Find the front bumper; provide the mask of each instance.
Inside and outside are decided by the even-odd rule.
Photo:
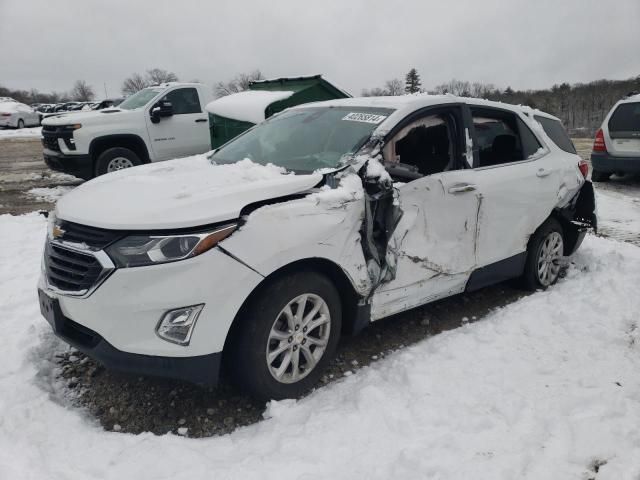
[[[591,152],[591,161],[593,169],[601,172],[610,173],[622,172],[625,173],[640,173],[640,156],[632,157],[623,157],[613,156],[608,153],[600,152]]]
[[[59,305],[61,322],[50,321],[56,334],[75,347],[109,367],[138,373],[180,378],[197,383],[211,383],[217,376],[217,367],[231,325],[242,305],[252,291],[264,279],[259,274],[215,248],[205,253],[187,260],[151,266],[117,269],[94,291],[86,297],[76,297],[59,293],[48,287],[44,272],[39,287]],[[184,346],[169,342],[159,337],[156,332],[159,321],[168,310],[196,304],[206,305],[199,316],[188,345]]]
[[[39,294],[41,312],[49,322],[57,336],[80,351],[103,364],[107,368],[128,373],[154,376],[184,380],[198,385],[213,386],[217,385],[222,355],[222,352],[199,356],[187,357],[167,357],[136,354],[120,351],[114,347],[97,333],[75,322],[64,316],[58,300],[49,296],[40,289]]]
[[[93,166],[90,156],[88,154],[66,155],[60,152],[56,152],[51,150],[45,149],[43,153],[44,160],[48,167],[56,171],[67,173],[86,180],[92,179],[94,175]]]

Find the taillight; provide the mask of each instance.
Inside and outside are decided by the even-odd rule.
[[[11,116],[13,114],[9,113],[0,113],[0,116],[7,117]]]
[[[596,134],[593,146],[593,151],[596,152],[607,152],[604,136],[602,129],[598,129],[597,133]]]
[[[588,163],[584,160],[580,160],[578,164],[578,167],[581,173],[585,179],[587,179],[589,168]]]

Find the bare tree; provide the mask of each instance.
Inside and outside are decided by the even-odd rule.
[[[77,80],[74,85],[70,93],[70,95],[74,100],[79,101],[88,101],[92,100],[95,96],[93,88],[89,85],[83,80]]]
[[[170,82],[177,82],[178,78],[176,74],[172,72],[165,70],[157,68],[153,68],[146,71],[146,77],[150,85],[155,85]]]
[[[386,90],[382,88],[378,87],[376,87],[369,90],[370,89],[363,89],[361,92],[361,96],[366,97],[385,96],[388,94]]]
[[[404,86],[401,80],[397,78],[385,81],[384,91],[386,91],[386,95],[395,96],[404,95]]]
[[[149,84],[148,80],[138,73],[134,73],[129,77],[124,80],[121,90],[122,94],[126,95],[130,95],[135,93],[150,85]]]
[[[214,92],[218,98],[231,94],[240,92],[248,89],[249,86],[252,82],[264,79],[261,71],[257,69],[248,73],[241,73],[235,76],[232,80],[225,82],[218,82],[214,87]]]

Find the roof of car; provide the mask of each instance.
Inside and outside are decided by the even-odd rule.
[[[386,108],[396,110],[375,130],[379,133],[384,133],[409,114],[415,111],[426,107],[454,103],[465,103],[471,105],[499,108],[529,115],[537,115],[557,120],[558,118],[545,112],[525,106],[467,97],[460,97],[449,94],[442,95],[420,94],[410,94],[412,95],[392,96],[362,97],[339,99],[300,105],[291,108],[296,109],[314,107],[359,107]]]

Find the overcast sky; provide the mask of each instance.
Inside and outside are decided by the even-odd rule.
[[[602,78],[620,79],[640,75],[640,0],[471,0],[467,1],[429,0],[376,1],[372,0],[326,0],[322,2],[263,0],[222,1],[162,0],[0,0],[0,85],[15,88],[63,91],[70,89],[74,81],[82,78],[92,85],[101,98],[105,82],[110,96],[118,94],[124,77],[156,66],[173,71],[184,81],[198,79],[208,84],[233,77],[236,73],[259,69],[268,77],[293,76],[320,73],[352,93],[359,94],[363,88],[381,86],[387,78],[402,77],[413,66],[420,72],[424,88],[429,88],[453,78],[494,83],[500,87],[543,88],[562,82],[584,82]]]

